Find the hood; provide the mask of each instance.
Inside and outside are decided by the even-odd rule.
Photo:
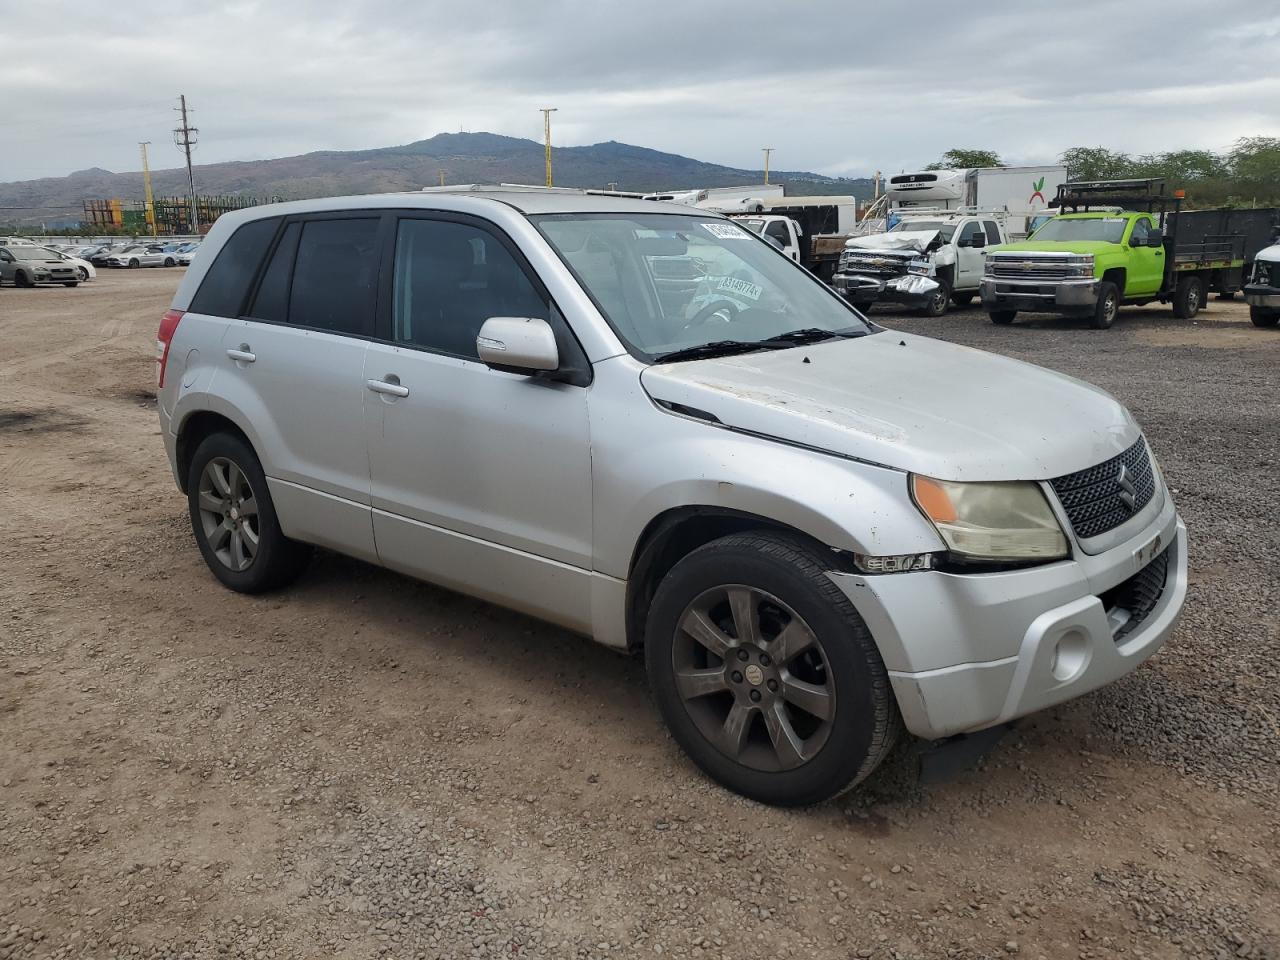
[[[869,336],[774,351],[651,366],[642,373],[641,383],[652,398],[709,412],[727,426],[840,455],[947,480],[1047,480],[1099,463],[1127,449],[1141,433],[1126,409],[1107,393],[1084,382],[1023,362],[928,338],[888,331]]]
[[[907,252],[923,252],[938,234],[938,230],[923,230],[919,231],[900,231],[892,233],[884,233],[852,238],[846,241],[845,249],[892,252],[896,251]]]
[[[1261,250],[1255,255],[1255,259],[1267,262],[1280,262],[1280,244],[1274,244]]]
[[[1033,238],[1003,244],[990,248],[990,253],[1015,253],[1030,252],[1088,254],[1097,255],[1117,252],[1121,245],[1102,241],[1038,241]]]

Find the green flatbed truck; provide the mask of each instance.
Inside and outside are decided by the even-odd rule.
[[[1122,304],[1172,303],[1175,317],[1191,318],[1205,305],[1210,290],[1229,295],[1239,288],[1245,241],[1243,234],[1204,237],[1180,243],[1177,227],[1181,196],[1167,193],[1163,179],[1075,182],[1061,185],[1055,202],[1060,214],[1039,226],[1028,239],[995,247],[988,252],[980,291],[983,304],[994,324],[1009,324],[1020,311],[1087,317],[1098,330],[1111,327]]]

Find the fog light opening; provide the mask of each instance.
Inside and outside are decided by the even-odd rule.
[[[1064,632],[1055,643],[1050,668],[1053,675],[1059,682],[1067,682],[1082,674],[1090,658],[1090,650],[1088,638],[1081,630],[1072,628]]]

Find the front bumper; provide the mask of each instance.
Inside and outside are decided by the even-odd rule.
[[[1247,304],[1253,306],[1276,309],[1280,309],[1280,288],[1257,285],[1245,285],[1244,290],[1244,298]]]
[[[937,288],[937,282],[927,277],[905,273],[889,277],[850,273],[836,273],[832,279],[832,286],[853,304],[866,304],[881,301],[916,303],[928,298]]]
[[[1054,280],[1027,280],[987,276],[981,280],[979,290],[984,307],[990,310],[1012,310],[1066,312],[1088,312],[1095,308],[1098,297],[1099,281],[1093,278]]]
[[[1101,555],[1078,554],[1069,561],[1001,573],[959,575],[937,571],[871,576],[846,573],[829,574],[852,601],[875,638],[886,665],[906,727],[916,735],[931,739],[984,729],[1049,707],[1116,681],[1160,648],[1171,632],[1185,600],[1187,585],[1187,534],[1168,496],[1157,518],[1141,532]],[[1118,639],[1101,596],[1130,580],[1156,555],[1167,550],[1167,572],[1160,598],[1141,621]]]

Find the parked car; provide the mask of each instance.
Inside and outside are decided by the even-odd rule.
[[[9,282],[16,286],[31,287],[40,284],[61,284],[68,287],[76,287],[80,279],[76,267],[58,255],[35,245],[14,243],[0,247],[0,282]]]
[[[106,244],[88,258],[94,266],[107,266],[111,257],[130,247],[130,244]]]
[[[96,270],[90,261],[74,255],[75,248],[70,248],[66,251],[62,251],[49,247],[44,247],[50,254],[74,266],[80,281],[88,281],[96,278]]]
[[[1249,303],[1251,322],[1261,328],[1273,328],[1280,324],[1280,242],[1268,246],[1257,252],[1251,267],[1251,272],[1244,287],[1245,300]]]
[[[175,256],[179,266],[189,266],[193,258],[200,247],[199,241],[182,245]]]
[[[576,191],[490,191],[316,199],[229,212],[218,219],[160,324],[156,342],[160,431],[203,558],[222,584],[247,594],[281,587],[301,573],[313,543],[543,618],[622,650],[642,650],[658,706],[677,741],[706,773],[734,790],[772,804],[814,803],[856,785],[886,756],[901,726],[927,739],[986,729],[1085,693],[1129,673],[1168,638],[1187,593],[1187,534],[1139,425],[1119,402],[1094,386],[1018,361],[874,325],[815,277],[730,220],[672,205]],[[707,313],[699,293],[728,277],[736,309]],[[681,282],[657,297],[653,263]]]
[[[164,253],[160,249],[141,245],[134,245],[112,253],[107,259],[107,266],[117,267],[136,268],[146,266],[156,266],[171,267],[177,264],[176,258],[171,254]]]

